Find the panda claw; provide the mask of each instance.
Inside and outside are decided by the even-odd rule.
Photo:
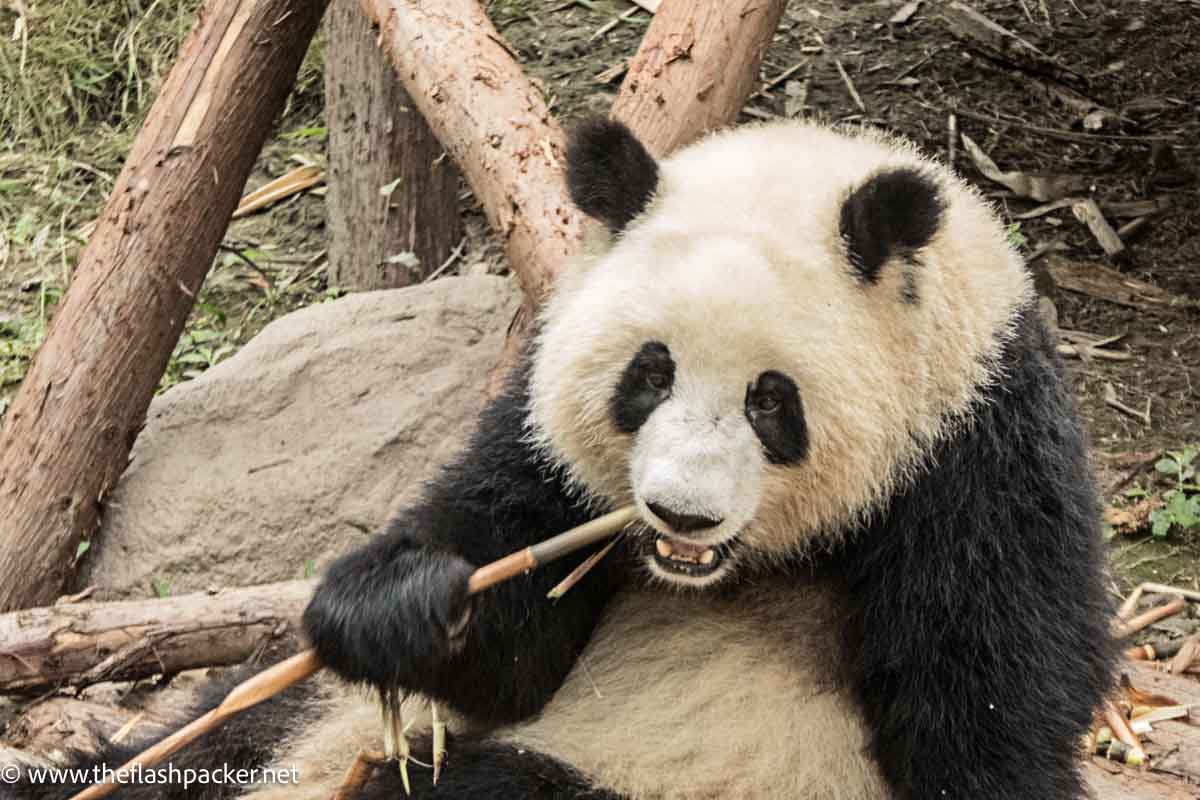
[[[436,787],[440,776],[441,769],[446,753],[445,748],[446,724],[440,717],[438,704],[434,701],[431,705],[433,742],[432,740],[433,782]]]

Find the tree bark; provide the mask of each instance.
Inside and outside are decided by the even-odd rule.
[[[581,235],[580,218],[568,200],[563,184],[564,137],[560,127],[550,114],[540,92],[528,78],[476,0],[361,0],[362,7],[381,29],[380,42],[414,104],[468,180],[491,225],[504,242],[509,262],[527,296],[539,303],[569,255],[575,251]]]
[[[457,199],[459,174],[419,112],[415,108],[376,42],[378,34],[355,0],[333,0],[327,19],[328,40],[325,73],[326,116],[329,134],[329,157],[327,205],[330,279],[336,286],[356,290],[395,288],[418,282],[440,266],[449,256],[462,235]]]
[[[94,532],[104,497],[126,467],[130,448],[259,151],[283,103],[325,6],[321,0],[212,0],[206,4],[145,121],[45,340],[35,357],[0,431],[0,612],[51,602],[73,574],[78,544]]]
[[[493,227],[505,242],[509,264],[524,289],[527,301],[513,323],[504,354],[488,385],[489,395],[498,392],[516,359],[535,313],[558,274],[580,244],[581,218],[567,196],[563,179],[565,135],[515,58],[475,0],[448,0],[435,4],[411,0],[359,0],[369,16],[381,27],[380,46],[385,49],[410,97],[466,177]],[[723,0],[668,0],[657,10],[612,113],[629,125],[659,155],[712,129],[733,122],[758,78],[762,55],[784,8],[783,0],[729,4]]]
[[[298,619],[312,591],[312,581],[292,581],[224,591],[148,600],[60,605],[0,614],[0,692],[45,690],[64,684],[84,686],[103,681],[122,681],[195,668],[241,663],[266,645],[293,646],[299,642]]]
[[[761,60],[776,30],[786,3],[782,0],[706,0],[699,2],[668,0],[660,6],[632,61],[612,109],[612,116],[629,123],[650,152],[657,156],[666,155],[711,131],[732,124],[752,91],[759,86]]]

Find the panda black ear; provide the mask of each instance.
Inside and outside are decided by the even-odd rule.
[[[605,223],[612,232],[619,232],[645,209],[658,184],[658,164],[631,131],[621,122],[604,118],[597,118],[582,123],[573,130],[567,147],[567,184],[572,201],[584,213]]]
[[[912,168],[899,168],[876,174],[852,192],[843,203],[840,215],[840,234],[846,243],[852,266],[862,280],[870,285],[877,282],[882,265],[890,258],[901,253],[914,251],[926,245],[938,230],[943,210],[943,202],[937,187],[930,178]]]

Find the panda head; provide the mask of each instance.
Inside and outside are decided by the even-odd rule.
[[[541,318],[530,378],[530,438],[585,496],[614,503],[634,502],[653,528],[637,544],[648,573],[668,583],[699,588],[789,560],[852,530],[910,479],[938,439],[968,420],[970,406],[997,373],[996,358],[1030,292],[1028,277],[988,205],[941,167],[893,138],[796,123],[749,127],[713,136],[662,161],[655,160],[625,126],[605,119],[577,128],[568,149],[568,186],[574,203],[606,228],[601,242],[561,279]]]

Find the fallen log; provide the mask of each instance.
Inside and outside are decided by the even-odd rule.
[[[0,692],[44,690],[63,685],[84,686],[103,681],[122,681],[202,667],[238,664],[270,644],[292,651],[299,642],[298,619],[313,589],[313,581],[292,581],[274,584],[157,599],[111,602],[88,602],[24,610],[0,615]]]
[[[95,532],[104,498],[126,467],[131,446],[264,141],[284,102],[326,3],[295,0],[212,0],[198,13],[197,22],[147,116],[52,323],[0,429],[0,612],[53,602],[74,574],[81,544]]]

